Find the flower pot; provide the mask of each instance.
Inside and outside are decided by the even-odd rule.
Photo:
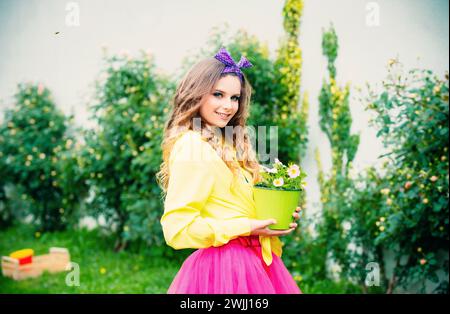
[[[278,222],[269,226],[269,229],[276,230],[285,230],[290,228],[289,224],[295,220],[293,214],[300,201],[301,190],[279,190],[256,186],[253,187],[257,219],[274,219]]]

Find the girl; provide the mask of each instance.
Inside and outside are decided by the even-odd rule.
[[[243,56],[237,65],[224,47],[212,58],[207,58],[194,65],[179,84],[173,100],[174,107],[165,127],[163,143],[163,163],[157,177],[165,195],[164,210],[161,222],[166,243],[174,249],[197,248],[185,261],[168,289],[168,293],[197,294],[209,294],[302,293],[281,260],[282,247],[278,236],[289,234],[298,226],[294,221],[288,230],[270,230],[268,226],[276,222],[272,219],[264,220],[255,219],[255,206],[252,189],[253,184],[260,181],[260,166],[251,147],[245,128],[251,94],[251,86],[240,69],[251,67],[251,63]],[[294,219],[299,219],[300,206],[292,212]],[[233,128],[233,134],[229,136],[229,128]]]

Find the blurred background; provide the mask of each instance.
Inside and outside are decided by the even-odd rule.
[[[224,44],[237,61],[243,53],[255,66],[246,73],[255,90],[249,125],[279,126],[279,160],[299,162],[307,176],[302,223],[296,235],[284,238],[283,259],[305,293],[448,293],[448,101],[449,35],[448,0],[399,0],[395,1],[333,0],[290,0],[200,1],[102,1],[0,0],[0,229],[0,255],[26,247],[34,248],[36,253],[46,253],[51,246],[67,247],[80,267],[80,285],[68,285],[63,274],[55,275],[44,273],[40,278],[17,281],[0,277],[0,292],[135,293],[164,293],[189,250],[175,251],[165,246],[159,224],[162,211],[159,189],[154,178],[160,162],[160,144],[163,124],[170,109],[168,103],[180,78],[194,62],[205,56],[211,56]]]

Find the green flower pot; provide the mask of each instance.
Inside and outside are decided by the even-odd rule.
[[[278,190],[262,187],[253,187],[256,206],[256,211],[257,219],[274,219],[278,222],[269,226],[269,229],[276,230],[284,230],[289,229],[289,224],[295,220],[293,216],[292,216],[299,203],[301,194],[301,190]]]

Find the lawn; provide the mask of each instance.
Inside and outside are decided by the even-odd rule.
[[[52,233],[36,234],[30,226],[22,225],[0,231],[0,255],[8,255],[13,251],[24,248],[33,248],[36,255],[47,254],[50,247],[63,247],[68,248],[71,256],[71,261],[78,263],[80,271],[80,286],[67,286],[66,281],[67,272],[52,274],[46,272],[40,277],[16,281],[0,275],[0,293],[61,293],[65,294],[92,293],[135,293],[139,294],[146,293],[165,293],[182,262],[150,256],[148,249],[140,250],[144,252],[129,252],[125,251],[117,253],[112,250],[113,244],[111,239],[100,235],[98,231],[78,230]]]

